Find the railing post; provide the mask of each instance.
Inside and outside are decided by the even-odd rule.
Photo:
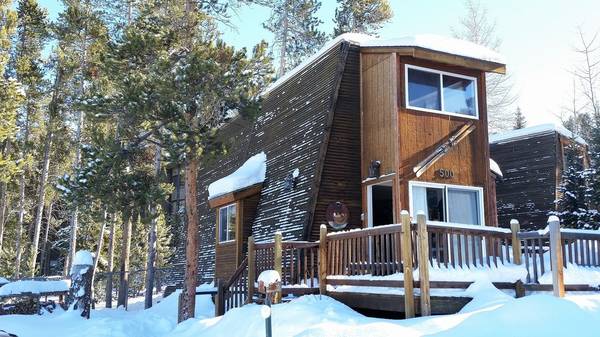
[[[282,232],[276,232],[274,239],[274,270],[278,272],[280,276],[282,284],[284,284],[283,280],[284,280],[285,276],[282,272]],[[281,297],[281,293],[275,294],[273,303],[278,304]]]
[[[215,297],[215,316],[219,316],[224,315],[224,288],[220,279],[217,279],[216,285],[217,291],[217,293]],[[181,299],[180,302],[181,304]]]
[[[248,273],[247,277],[248,285],[248,303],[252,303],[254,294],[254,286],[256,278],[256,257],[255,244],[253,236],[248,237]]]
[[[425,214],[420,211],[417,216],[418,244],[418,263],[420,287],[420,308],[421,316],[427,316],[431,315],[430,287],[429,282],[429,248],[427,227]]]
[[[326,288],[327,270],[327,254],[328,256],[327,247],[327,227],[323,223],[320,227],[320,234],[319,251],[318,264],[319,290],[320,294],[325,295],[327,287]]]
[[[405,306],[405,317],[410,318],[415,317],[414,292],[413,285],[413,274],[411,232],[411,224],[409,212],[404,209],[401,213],[402,229],[402,259],[404,278],[404,289],[405,294],[404,298]]]
[[[513,263],[519,266],[522,262],[521,261],[521,241],[518,237],[518,234],[520,230],[520,225],[518,220],[514,219],[510,220],[510,224],[512,235],[512,241]]]
[[[560,221],[558,217],[554,216],[549,216],[548,222],[550,237],[551,263],[552,270],[553,290],[554,295],[558,297],[564,297],[564,284],[563,261],[562,243],[560,229]]]

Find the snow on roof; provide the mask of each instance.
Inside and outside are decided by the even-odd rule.
[[[552,132],[556,132],[568,138],[574,138],[575,141],[583,145],[587,145],[584,139],[576,135],[560,124],[548,123],[510,131],[501,133],[491,134],[489,137],[489,143],[502,143],[525,139]]]
[[[504,57],[500,54],[486,47],[470,42],[454,38],[430,34],[425,34],[401,37],[393,39],[381,39],[370,35],[355,33],[346,33],[339,36],[325,44],[321,49],[271,84],[263,91],[262,95],[266,95],[306,68],[343,41],[348,42],[363,47],[416,47],[480,60],[504,64],[506,63]]]
[[[486,47],[467,41],[449,37],[431,34],[422,34],[418,35],[401,37],[392,39],[372,39],[361,44],[361,47],[417,47],[446,53],[486,61],[503,64],[507,63],[502,55]]]
[[[32,293],[37,294],[41,293],[58,292],[69,291],[69,283],[65,280],[42,281],[28,280],[22,280],[20,281],[12,282],[0,287],[0,296],[18,295],[25,293]]]
[[[503,177],[503,174],[497,162],[490,158],[490,170],[495,174],[500,177]]]
[[[265,153],[261,152],[251,157],[240,167],[233,173],[210,184],[208,188],[209,194],[209,200],[219,196],[246,188],[247,187],[264,182],[266,175],[266,162],[267,158]]]

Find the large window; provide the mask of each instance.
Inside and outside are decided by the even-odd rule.
[[[458,224],[483,225],[483,193],[482,188],[462,186],[415,182],[410,182],[409,187],[410,191],[411,209],[411,213],[415,214],[420,211],[424,211],[429,221],[457,223]]]
[[[235,240],[236,232],[236,227],[237,213],[236,204],[231,204],[219,208],[219,218],[218,222],[219,226],[219,242],[224,242],[231,241]]]
[[[476,90],[477,84],[476,78],[408,65],[406,65],[406,81],[407,85],[406,94],[407,107],[413,109],[453,115],[470,118],[478,119],[477,98],[477,94]]]

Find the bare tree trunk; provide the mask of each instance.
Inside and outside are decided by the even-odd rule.
[[[286,71],[287,51],[287,47],[289,36],[289,22],[288,15],[289,17],[288,8],[288,4],[285,7],[285,12],[283,26],[283,32],[282,43],[279,58],[279,64],[278,77],[282,77]]]
[[[2,253],[4,232],[5,230],[5,222],[8,199],[7,194],[7,187],[8,185],[5,181],[0,184],[0,254]],[[10,153],[12,146],[11,141],[7,140],[3,152],[6,158],[8,158],[8,153]]]
[[[121,255],[120,278],[120,283],[118,297],[118,301],[117,306],[124,306],[125,309],[127,309],[128,292],[129,268],[130,252],[131,244],[131,240],[132,224],[131,215],[130,211],[126,210],[123,214],[122,247]]]
[[[51,201],[46,208],[46,225],[45,229],[44,238],[42,245],[40,263],[40,269],[41,275],[47,275],[48,271],[47,270],[47,264],[48,266],[47,259],[48,255],[47,251],[47,247],[50,225],[51,227],[51,221],[53,205],[53,202]]]
[[[96,253],[94,258],[94,262],[92,275],[91,280],[92,293],[91,295],[93,301],[93,293],[95,277],[96,271],[102,248],[103,242],[104,232],[106,227],[107,221],[107,212],[105,209],[103,216],[103,221],[101,229],[99,233],[98,238]]]
[[[70,230],[69,253],[69,262],[67,266],[67,270],[70,269],[71,261],[73,261],[74,256],[76,251],[76,243],[78,224],[78,208],[76,204],[70,219]],[[73,167],[75,173],[78,169],[80,164],[81,158],[81,152],[82,132],[84,120],[84,115],[82,111],[79,111],[78,122],[76,134],[76,138],[77,144],[74,164]]]
[[[185,278],[184,290],[182,293],[180,308],[179,322],[183,321],[189,318],[193,318],[195,314],[195,295],[197,283],[198,261],[197,262],[198,248],[198,228],[196,183],[198,164],[197,158],[193,157],[186,162],[185,169],[185,204],[187,228],[186,239],[186,255]]]
[[[32,243],[30,251],[29,263],[30,273],[31,278],[35,276],[36,266],[41,228],[46,191],[45,191],[48,178],[48,174],[50,162],[50,154],[53,138],[53,132],[51,128],[48,128],[47,134],[44,147],[44,154],[42,166],[42,171],[40,176],[40,180],[38,188],[38,199],[36,207],[36,212],[34,224],[34,230]]]
[[[106,292],[106,303],[105,308],[112,308],[112,302],[113,280],[113,272],[114,246],[115,224],[114,218],[111,221],[109,238],[108,255],[107,277]]]
[[[145,286],[145,309],[152,307],[152,299],[154,284],[156,261],[156,252],[157,230],[157,217],[158,217],[156,204],[154,205],[150,212],[152,217],[150,230],[148,234],[148,249]],[[155,175],[158,182],[160,175],[160,171],[161,149],[157,144],[155,151]]]

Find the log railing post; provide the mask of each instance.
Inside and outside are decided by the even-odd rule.
[[[328,256],[327,247],[327,227],[323,223],[320,227],[319,255],[318,256],[318,274],[319,290],[320,294],[325,295],[326,293],[327,266],[327,254]]]
[[[558,217],[554,216],[550,216],[548,220],[550,239],[551,263],[552,270],[553,290],[554,296],[560,297],[564,297],[564,284],[563,261],[562,243],[560,229],[560,221]]]
[[[513,263],[519,266],[522,262],[521,261],[521,241],[518,237],[518,234],[520,230],[520,225],[518,220],[514,219],[510,220],[510,224],[512,235],[512,241]]]
[[[410,318],[415,317],[414,292],[413,285],[412,243],[411,227],[410,215],[408,211],[404,210],[401,212],[402,232],[402,259],[404,278],[404,290],[405,294],[404,298],[405,310],[405,317]]]
[[[256,255],[255,244],[253,236],[248,237],[248,277],[247,275],[248,281],[248,303],[252,303],[254,294],[254,288],[256,277]]]
[[[431,315],[430,287],[429,282],[429,248],[427,227],[425,214],[420,211],[417,216],[418,246],[418,260],[420,291],[420,308],[421,316],[427,316]]]
[[[224,307],[224,288],[221,280],[217,278],[216,287],[217,289],[217,293],[215,297],[215,316],[219,316],[224,315],[225,312]],[[183,302],[180,299],[179,303]]]
[[[282,232],[276,232],[274,239],[274,270],[279,274],[281,279],[282,285],[284,284],[285,275],[283,275],[282,270]],[[274,295],[273,300],[273,304],[278,304],[281,297],[281,293],[279,293]]]

